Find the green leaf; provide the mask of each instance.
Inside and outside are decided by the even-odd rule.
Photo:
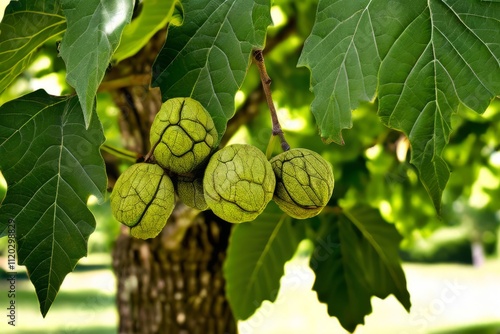
[[[371,287],[376,296],[383,299],[392,293],[409,312],[411,305],[407,289],[405,276],[400,263],[399,250],[399,244],[402,239],[395,226],[384,221],[377,210],[367,206],[358,206],[351,209],[345,210],[340,218],[341,226],[351,226],[357,228],[366,242],[363,243],[365,247],[362,251],[363,266],[366,273],[372,273],[367,275]]]
[[[441,156],[451,131],[450,118],[461,103],[480,113],[484,111],[492,98],[500,93],[499,41],[500,37],[500,4],[491,2],[450,0],[416,1],[403,4],[389,0],[335,1],[320,0],[315,23],[311,34],[306,41],[298,65],[310,67],[311,73],[311,83],[315,98],[311,106],[321,135],[324,139],[342,143],[341,130],[351,127],[351,111],[357,107],[361,101],[370,101],[378,94],[379,104],[379,114],[384,124],[404,132],[409,138],[412,148],[412,162],[418,169],[423,183],[439,212],[442,191],[449,179],[449,170]]]
[[[4,17],[0,25],[0,92],[4,91],[7,86],[32,62],[32,57],[36,52],[38,48],[49,40],[59,36],[66,29],[66,21],[61,12],[59,1],[44,1],[21,0],[10,2],[6,9]]]
[[[5,236],[6,224],[11,219],[15,220],[19,263],[26,266],[31,280],[35,286],[40,305],[41,313],[45,316],[56,296],[64,277],[73,270],[78,260],[86,255],[88,237],[95,229],[95,219],[85,204],[91,193],[101,199],[106,190],[107,182],[103,160],[98,149],[104,140],[101,124],[95,114],[87,130],[77,96],[68,99],[50,96],[42,89],[7,103],[0,107],[0,168],[8,184],[7,194],[0,207],[0,230]]]
[[[237,225],[233,228],[230,239],[226,261],[223,270],[226,283],[226,290],[228,299],[235,317],[240,320],[246,319],[251,316],[264,300],[268,300],[272,302],[276,299],[280,284],[280,279],[284,273],[284,265],[293,255],[299,243],[305,236],[305,232],[301,225],[294,226],[292,219],[281,212],[272,201],[263,213],[254,221]]]
[[[344,235],[341,242],[340,229],[340,221],[323,221],[323,224],[329,224],[326,233],[318,237],[310,262],[310,266],[315,273],[316,278],[312,289],[317,292],[319,302],[327,303],[329,316],[336,316],[343,327],[352,332],[358,324],[364,324],[364,316],[372,312],[370,301],[371,295],[365,279],[363,269],[358,261],[359,255],[355,255],[359,242],[356,235],[348,237]],[[353,232],[351,227],[348,231]]]
[[[372,311],[370,300],[373,295],[384,299],[390,294],[394,294],[404,307],[409,311],[411,305],[407,289],[405,276],[399,261],[398,251],[401,238],[394,226],[383,221],[377,210],[367,207],[360,206],[345,211],[338,217],[323,215],[324,224],[328,224],[325,232],[318,238],[309,264],[317,276],[313,288],[317,292],[319,301],[327,304],[329,315],[337,317],[344,328],[352,332],[360,324],[364,324],[364,317]]]
[[[205,2],[192,0],[183,2],[184,14],[184,23],[181,27],[170,29],[167,41],[157,58],[153,67],[153,79],[152,86],[161,88],[163,101],[175,97],[190,97],[199,101],[213,117],[220,139],[225,131],[227,120],[233,116],[235,108],[234,96],[244,79],[249,65],[252,49],[263,47],[267,27],[271,22],[269,0],[232,0],[228,1],[218,0]]]
[[[360,101],[370,101],[374,96],[377,83],[377,74],[380,61],[371,19],[371,15],[380,15],[385,12],[386,8],[374,8],[372,1],[320,1],[318,6],[315,23],[311,34],[306,41],[297,66],[307,66],[311,72],[311,88],[315,96],[311,108],[316,120],[321,137],[328,142],[333,141],[343,145],[341,130],[352,127],[351,110],[356,109]]]
[[[500,51],[500,4],[477,1],[431,1],[407,5],[415,9],[410,13],[405,13],[405,17],[411,14],[411,22],[396,39],[381,65],[379,81],[379,114],[383,122],[392,128],[402,130],[409,138],[412,148],[411,161],[419,171],[422,182],[429,193],[437,210],[439,211],[442,192],[449,178],[449,170],[441,155],[451,133],[451,115],[456,112],[460,103],[480,113],[486,109],[491,99],[500,92],[500,69],[499,65]]]
[[[112,56],[119,43],[122,31],[126,24],[130,22],[134,1],[130,0],[88,0],[84,1],[74,0],[62,0],[63,11],[67,21],[67,30],[64,35],[60,48],[60,54],[66,64],[67,72],[66,80],[77,92],[83,111],[86,126],[89,126],[90,120],[94,106],[94,99],[99,85],[103,78]]]
[[[138,17],[134,19],[131,23],[124,28],[120,44],[113,55],[113,59],[117,62],[132,56],[138,52],[142,47],[146,45],[154,34],[161,29],[166,27],[172,18],[177,0],[144,0],[142,3],[142,8]]]

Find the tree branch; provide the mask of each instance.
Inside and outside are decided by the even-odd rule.
[[[253,54],[255,63],[256,63],[258,68],[263,88],[267,103],[269,107],[271,117],[273,126],[272,130],[273,136],[278,136],[281,142],[281,146],[284,151],[290,150],[290,146],[286,140],[277,116],[276,110],[274,105],[270,89],[271,79],[267,73],[262,52],[262,50],[254,50]]]
[[[98,92],[115,90],[126,87],[133,86],[138,86],[149,85],[151,78],[151,74],[134,74],[136,75],[131,75],[124,77],[112,80],[107,81],[103,81],[98,88]]]

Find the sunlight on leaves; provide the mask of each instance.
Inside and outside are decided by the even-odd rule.
[[[67,72],[66,80],[77,92],[83,111],[86,126],[89,126],[91,114],[94,107],[94,100],[99,85],[103,78],[112,56],[119,43],[122,31],[125,25],[130,22],[133,8],[133,0],[122,1],[116,0],[109,0],[104,2],[100,0],[88,0],[84,1],[74,0],[62,0],[63,11],[68,23],[60,48],[60,54],[66,64]]]
[[[120,44],[113,56],[113,60],[117,63],[137,53],[141,48],[145,46],[156,32],[163,28],[165,28],[172,18],[177,0],[144,0],[142,3],[142,8],[138,17],[134,19],[131,23],[124,28]]]
[[[374,97],[377,81],[377,73],[380,61],[376,43],[373,24],[371,17],[379,15],[383,8],[374,9],[370,1],[320,1],[316,15],[316,21],[312,31],[305,44],[297,66],[307,66],[311,72],[311,88],[315,95],[311,108],[319,128],[321,137],[328,142],[333,141],[340,144],[344,143],[340,131],[352,127],[351,111],[356,108],[361,100],[368,101]]]
[[[396,40],[381,65],[379,80],[379,114],[383,122],[392,128],[404,131],[411,143],[411,161],[419,171],[422,182],[433,200],[435,207],[439,212],[442,193],[449,178],[449,169],[442,157],[442,152],[449,138],[451,130],[451,115],[457,111],[459,104],[463,104],[479,113],[483,113],[492,98],[500,92],[500,69],[499,65],[500,49],[494,47],[500,37],[499,4],[476,2],[471,3],[461,2],[432,1],[428,4],[412,5],[415,9],[412,21]]]
[[[63,15],[58,1],[36,1],[20,0],[18,1],[13,1],[7,6],[4,17],[0,25],[0,92],[4,91],[13,81],[16,77],[24,71],[31,63],[38,48],[50,40],[59,36],[66,30],[66,21]]]
[[[314,28],[306,41],[298,66],[307,66],[311,71],[311,84],[315,97],[311,107],[322,137],[327,141],[343,142],[341,131],[352,126],[351,112],[362,101],[372,100],[377,90],[380,119],[388,126],[404,132],[409,138],[412,150],[411,161],[419,171],[421,180],[433,201],[436,209],[440,209],[442,192],[449,178],[449,170],[441,155],[451,133],[451,116],[462,104],[482,114],[492,98],[500,93],[500,49],[497,44],[500,37],[500,3],[479,1],[417,1],[402,5],[398,2],[385,0],[349,2],[349,1],[319,1]]]

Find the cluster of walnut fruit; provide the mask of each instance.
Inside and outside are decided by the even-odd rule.
[[[282,210],[292,217],[300,219],[312,217],[318,214],[328,202],[333,192],[334,180],[331,165],[315,152],[303,148],[291,149],[275,156],[269,162],[263,153],[254,146],[243,144],[229,145],[213,153],[218,137],[212,118],[199,102],[190,98],[175,98],[166,101],[156,116],[152,125],[150,137],[152,148],[152,162],[137,163],[128,168],[118,179],[111,195],[111,209],[116,219],[131,228],[131,235],[135,237],[145,239],[157,236],[166,223],[175,206],[175,192],[186,205],[202,210],[210,209],[219,217],[229,222],[236,223],[253,221],[264,209],[272,198]]]

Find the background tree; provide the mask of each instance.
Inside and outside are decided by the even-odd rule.
[[[273,203],[253,222],[232,226],[207,211],[200,212],[179,203],[159,237],[144,242],[130,237],[125,227],[116,242],[113,265],[119,280],[117,297],[121,332],[235,332],[235,319],[247,319],[264,300],[275,300],[284,263],[291,258],[302,240],[311,240],[310,265],[317,276],[313,289],[346,329],[353,331],[371,311],[370,296],[384,298],[393,293],[407,310],[411,305],[398,253],[401,235],[410,236],[415,229],[431,230],[449,220],[437,220],[436,211],[448,219],[460,203],[472,218],[477,208],[490,214],[498,209],[498,187],[475,182],[482,175],[498,183],[498,101],[493,100],[500,90],[498,2],[420,1],[410,4],[393,1],[274,1],[166,1],[39,1],[15,1],[8,5],[1,26],[0,90],[5,91],[0,112],[0,168],[9,188],[0,208],[0,230],[5,237],[8,219],[15,219],[19,262],[26,265],[45,316],[54,300],[63,279],[87,252],[87,241],[96,224],[86,202],[91,194],[104,202],[123,166],[141,159],[149,150],[149,127],[162,102],[170,98],[189,96],[201,102],[213,117],[222,146],[235,141],[249,142],[272,156],[281,150],[273,141],[272,127],[256,66],[251,66],[253,50],[262,48],[281,122],[291,147],[305,147],[320,153],[333,164],[336,182],[334,194],[323,214],[305,221],[288,218]],[[23,91],[17,86],[27,67],[41,51],[54,56],[52,70],[64,72],[69,89],[52,96],[43,90]],[[95,111],[110,100],[119,108],[120,148],[109,140],[110,129],[103,125]],[[489,201],[477,204],[468,199],[479,187]],[[496,226],[473,226],[481,242],[483,231],[494,231]],[[270,28],[272,12],[275,26]]]

